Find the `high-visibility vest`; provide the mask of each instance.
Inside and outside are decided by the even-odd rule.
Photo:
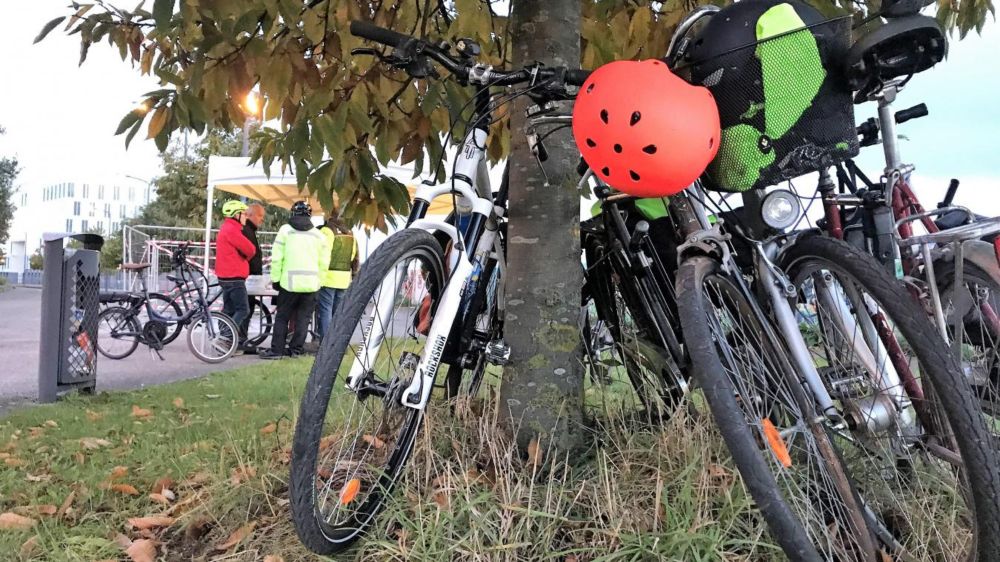
[[[329,267],[321,273],[321,283],[323,287],[339,289],[345,289],[349,286],[352,279],[352,265],[357,255],[358,248],[353,234],[338,234],[328,227],[320,228],[327,240],[327,245],[331,249]]]
[[[303,231],[298,230],[287,224],[280,228],[272,246],[271,281],[278,283],[286,291],[298,293],[316,292],[321,288],[320,274],[327,269],[329,262],[329,248],[325,236],[315,228]]]

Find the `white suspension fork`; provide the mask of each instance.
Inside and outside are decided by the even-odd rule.
[[[398,292],[407,274],[408,262],[401,262],[396,264],[392,274],[384,277],[378,290],[378,298],[371,317],[363,335],[362,343],[359,347],[359,352],[352,364],[346,383],[347,388],[356,392],[366,372],[375,366],[371,363],[378,357],[379,349],[385,338],[385,323],[390,321]]]

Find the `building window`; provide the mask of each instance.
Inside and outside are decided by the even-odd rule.
[[[134,186],[130,186],[129,189],[129,200],[130,202],[134,201],[135,195],[135,190]]]
[[[114,200],[116,200],[116,201],[120,199],[120,186],[115,185],[113,189],[114,193]]]
[[[89,185],[87,184],[83,184],[82,189],[82,198],[84,199],[88,199],[89,197]]]
[[[73,205],[73,212],[74,216],[80,216],[81,208],[81,204],[79,201],[75,201]]]
[[[104,217],[107,218],[111,218],[111,205],[110,203],[106,203],[104,209]]]
[[[104,185],[99,185],[98,188],[98,199],[104,199],[105,192]]]
[[[84,219],[81,222],[81,231],[86,232],[88,229],[88,220]]]
[[[126,216],[126,206],[127,205],[123,204],[120,207],[120,218],[125,218]]]
[[[75,184],[71,182],[71,183],[67,184],[69,185],[69,189],[68,194],[71,198],[75,196]]]
[[[67,219],[66,222],[66,232],[73,232],[73,220],[71,219]]]
[[[97,221],[96,226],[96,231],[100,233],[103,233],[103,221]]]
[[[89,215],[91,217],[95,217],[96,215],[96,202],[90,202],[90,206]]]

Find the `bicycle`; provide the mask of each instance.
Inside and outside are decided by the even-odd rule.
[[[794,560],[995,560],[1000,553],[996,530],[1000,515],[997,498],[997,453],[956,363],[935,331],[912,312],[917,306],[904,287],[869,255],[841,241],[808,232],[790,232],[767,224],[767,202],[756,189],[743,193],[744,209],[712,224],[706,206],[712,203],[700,181],[670,200],[669,210],[682,240],[676,292],[681,330],[694,377],[741,475],[779,546]],[[685,60],[684,50],[696,40],[688,35],[700,19],[714,17],[719,8],[703,7],[681,21],[667,57],[674,67]],[[816,309],[818,342],[807,343],[799,323],[800,311]]]
[[[489,122],[496,106],[490,88],[526,84],[536,100],[567,98],[566,85],[582,83],[586,73],[536,66],[514,71],[499,71],[474,60],[479,48],[467,39],[460,42],[456,56],[436,44],[357,21],[351,23],[352,34],[393,48],[389,56],[370,49],[355,50],[355,54],[371,55],[420,79],[433,75],[432,60],[438,63],[463,84],[477,86],[469,126],[448,185],[419,187],[405,228],[387,238],[365,262],[338,306],[338,323],[324,340],[304,391],[293,443],[290,486],[292,516],[300,539],[309,549],[324,555],[346,550],[372,525],[403,470],[435,387],[436,374],[442,364],[450,365],[445,385],[447,394],[476,392],[486,363],[503,364],[510,356],[503,337],[505,251],[503,237],[507,182],[494,194],[486,175],[485,150]],[[440,221],[424,217],[431,201],[440,196],[454,196],[459,206],[472,209],[467,220]],[[330,401],[336,377],[344,377],[343,395]]]
[[[98,348],[102,355],[115,359],[122,359],[132,354],[140,344],[145,345],[162,360],[160,352],[166,344],[171,326],[187,326],[187,340],[189,349],[199,359],[208,363],[220,363],[233,355],[239,344],[239,329],[231,318],[220,312],[211,310],[202,287],[208,284],[202,273],[198,272],[200,279],[195,278],[195,272],[183,259],[186,248],[175,252],[174,264],[181,278],[192,286],[195,294],[192,307],[172,315],[163,313],[153,306],[152,301],[164,302],[148,290],[144,276],[139,275],[141,290],[140,294],[127,297],[128,306],[110,306],[101,311],[98,317]],[[141,273],[151,266],[147,263],[121,265],[122,270]],[[177,311],[176,303],[169,301],[167,305]],[[143,311],[148,319],[140,322],[140,315]]]
[[[267,297],[258,295],[250,295],[251,315],[246,322],[245,347],[256,347],[265,342],[270,335],[274,324],[274,315],[270,307],[264,302]],[[196,302],[197,287],[193,286],[180,275],[166,275],[167,280],[172,282],[175,286],[165,294],[152,293],[151,297],[163,297],[157,300],[168,301],[163,306],[172,308],[176,315],[180,316],[182,311],[190,309]],[[213,310],[222,310],[221,299],[222,292],[219,283],[216,281],[209,284],[206,289],[208,306]],[[178,337],[183,325],[178,323],[168,334],[163,344],[169,344]]]

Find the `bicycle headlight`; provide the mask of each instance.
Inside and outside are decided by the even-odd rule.
[[[761,206],[762,219],[769,226],[779,230],[783,230],[794,225],[800,217],[801,211],[801,205],[797,196],[788,190],[779,189],[766,194]]]

